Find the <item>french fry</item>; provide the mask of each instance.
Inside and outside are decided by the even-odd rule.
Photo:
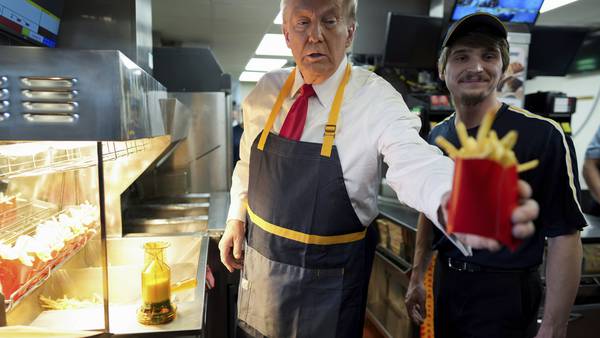
[[[456,127],[459,140],[462,146],[465,147],[467,146],[468,141],[467,141],[469,138],[466,128],[464,124],[459,122]]]
[[[510,131],[500,140],[495,130],[491,129],[495,115],[494,113],[486,113],[475,138],[469,136],[465,125],[461,122],[457,123],[456,128],[457,134],[461,147],[457,149],[455,146],[442,136],[438,136],[435,141],[452,159],[461,158],[468,158],[489,159],[497,162],[504,167],[513,166],[517,166],[517,171],[521,172],[533,169],[539,164],[539,160],[534,160],[521,164],[519,164],[515,154],[512,150],[516,143],[518,138],[518,134],[515,130]]]
[[[505,149],[497,143],[496,142],[495,147],[493,154],[491,155],[491,159],[495,160],[497,162],[501,162],[501,160],[505,154]]]
[[[516,165],[518,162],[516,158],[516,156],[512,150],[505,148],[504,156],[502,157],[500,161],[503,166],[508,167],[506,166]]]
[[[489,136],[490,140],[493,144],[497,144],[499,142],[498,139],[497,132],[496,134],[495,130],[491,130],[489,133]]]
[[[442,136],[438,136],[435,141],[438,145],[444,149],[449,156],[453,159],[457,156],[458,152],[458,151],[455,146],[443,137]]]
[[[533,169],[538,166],[539,162],[537,159],[534,159],[534,160],[523,163],[518,165],[517,168],[517,172],[520,173],[529,170]]]
[[[474,156],[477,155],[478,148],[478,144],[477,143],[474,139],[469,137],[467,140],[465,148],[467,149],[468,153],[470,156]]]
[[[477,137],[477,142],[481,144],[482,144],[485,138],[488,134],[490,130],[494,120],[495,113],[493,112],[488,112],[484,117],[480,126],[478,130]]]
[[[513,165],[518,165],[518,159],[516,157],[515,153],[511,150],[510,149],[509,153],[511,157],[510,160],[510,164]]]
[[[481,157],[485,158],[490,156],[491,153],[493,149],[493,145],[488,139],[484,139],[482,145],[480,145],[481,149]]]
[[[500,141],[504,146],[505,147],[509,149],[512,149],[516,143],[517,139],[517,132],[513,130],[512,130],[508,132]]]

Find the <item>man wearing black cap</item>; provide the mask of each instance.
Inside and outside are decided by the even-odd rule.
[[[533,191],[533,198],[539,202],[540,214],[535,222],[536,232],[513,252],[501,247],[496,251],[474,250],[473,256],[465,257],[434,229],[422,214],[419,219],[414,267],[406,299],[409,316],[420,325],[425,317],[425,290],[423,284],[424,276],[432,256],[432,248],[438,250],[434,293],[435,302],[434,325],[435,337],[565,337],[569,312],[574,300],[579,281],[582,251],[579,231],[586,225],[578,201],[580,191],[578,177],[572,168],[577,168],[574,148],[571,140],[554,121],[537,116],[519,108],[503,104],[496,98],[496,87],[503,77],[509,62],[509,51],[506,28],[496,17],[484,13],[477,13],[468,16],[453,24],[446,35],[438,62],[439,76],[445,82],[457,111],[433,129],[428,139],[431,144],[439,136],[443,136],[455,145],[459,145],[455,127],[456,122],[464,123],[470,135],[474,136],[486,112],[495,112],[495,119],[492,127],[501,138],[510,130],[516,130],[520,137],[514,149],[519,163],[538,158],[540,163],[536,169],[520,174],[521,178],[530,184]],[[539,272],[546,236],[548,240],[546,267],[546,292],[543,319],[538,331],[536,320],[542,293]]]

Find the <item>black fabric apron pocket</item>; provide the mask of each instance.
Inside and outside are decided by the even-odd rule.
[[[309,269],[270,260],[248,245],[245,252],[244,266],[238,299],[238,317],[267,337],[295,337],[299,338],[312,337],[327,338],[336,336],[336,328],[342,299],[343,279],[343,269]]]
[[[300,288],[301,294],[299,320],[301,324],[299,327],[298,337],[329,337],[333,338],[338,336],[336,331],[341,309],[343,288],[343,269],[339,268],[336,269],[308,270],[310,276],[304,280]]]

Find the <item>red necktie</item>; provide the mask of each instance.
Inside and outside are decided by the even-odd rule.
[[[315,92],[311,84],[304,84],[301,88],[301,92],[299,97],[295,101],[291,107],[280,131],[280,136],[293,140],[299,140],[302,134],[305,125],[308,106],[308,101],[311,96],[315,95]]]

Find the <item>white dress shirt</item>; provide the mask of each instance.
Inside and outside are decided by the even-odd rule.
[[[426,214],[429,219],[437,221],[437,211],[443,194],[450,191],[453,171],[453,162],[434,147],[428,144],[418,134],[421,125],[419,117],[408,109],[401,95],[386,81],[370,71],[354,66],[346,88],[337,126],[335,142],[339,155],[346,188],[357,216],[364,225],[369,225],[378,214],[377,199],[381,179],[380,154],[389,167],[386,177],[388,183],[396,192],[400,201]],[[231,192],[231,203],[227,219],[246,220],[245,202],[247,194],[251,145],[262,130],[283,84],[292,70],[288,67],[265,74],[243,103],[244,130],[240,143],[240,158],[233,172]],[[324,130],[336,91],[341,82],[347,62],[345,58],[331,77],[322,83],[313,85],[316,95],[309,99],[306,122],[301,141],[322,143]],[[278,134],[288,112],[304,82],[301,74],[297,70],[290,96],[286,98],[271,131]]]

